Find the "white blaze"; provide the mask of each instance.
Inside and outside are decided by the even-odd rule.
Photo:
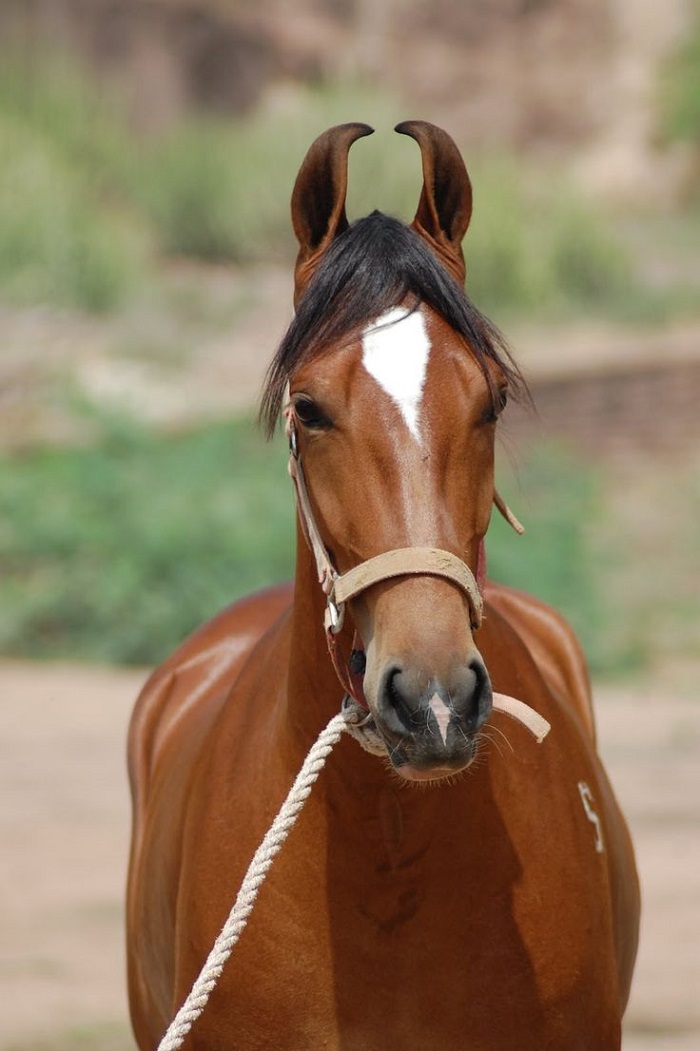
[[[436,692],[429,702],[429,707],[435,717],[443,743],[446,744],[448,727],[453,713]]]
[[[419,310],[409,312],[403,307],[397,307],[387,312],[370,325],[363,333],[363,365],[398,407],[409,429],[417,441],[421,441],[419,421],[420,404],[422,396],[431,346],[427,333],[423,316]]]

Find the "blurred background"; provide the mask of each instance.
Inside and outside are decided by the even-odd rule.
[[[614,708],[614,698],[677,701],[666,764],[657,770],[664,728],[644,731],[646,771],[629,767],[630,791],[681,770],[700,734],[694,700],[700,657],[700,8],[695,0],[294,0],[0,0],[0,655],[0,710],[6,742],[4,830],[13,860],[0,883],[9,904],[0,912],[8,948],[0,967],[16,1011],[0,1024],[0,1049],[127,1048],[119,938],[126,807],[122,768],[124,724],[140,678],[201,621],[244,592],[292,574],[293,510],[282,439],[267,446],[252,422],[263,374],[291,315],[290,191],[311,139],[333,123],[360,119],[378,130],[350,153],[350,218],[377,207],[410,220],[421,188],[417,145],[390,131],[398,120],[420,116],[446,128],[463,151],[474,184],[474,221],[465,241],[469,295],[504,331],[532,389],[538,413],[510,407],[502,429],[498,485],[528,529],[522,540],[494,520],[488,545],[491,576],[535,592],[564,610],[582,637],[610,722],[612,756],[624,759],[636,708]],[[635,1009],[629,1048],[700,1047],[700,1011],[696,995]],[[697,950],[688,944],[684,974],[699,977]],[[689,925],[680,915],[668,948],[681,945]],[[659,974],[648,972],[648,989],[659,989]],[[659,896],[678,896],[662,879]],[[104,664],[138,670],[103,673]],[[113,823],[117,839],[98,839]]]

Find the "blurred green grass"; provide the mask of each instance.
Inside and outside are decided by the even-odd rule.
[[[688,142],[700,148],[700,2],[693,0],[688,6],[689,24],[677,48],[667,58],[662,71],[659,88],[662,132],[671,140]]]
[[[3,580],[3,603],[0,615],[0,651],[17,656],[152,664],[162,659],[185,635],[232,600],[252,590],[292,576],[294,548],[293,494],[286,474],[284,441],[266,445],[250,420],[205,426],[180,435],[156,435],[129,422],[104,420],[100,438],[88,448],[40,449],[0,460],[0,570]],[[605,553],[598,542],[604,517],[600,476],[567,453],[539,451],[514,474],[501,470],[501,487],[527,522],[527,534],[519,539],[494,515],[488,543],[490,576],[539,595],[562,611],[580,634],[595,672],[608,673],[639,666],[645,648],[611,632]]]
[[[288,211],[291,188],[306,147],[325,127],[347,120],[369,120],[382,134],[356,145],[351,154],[349,209],[351,218],[378,207],[410,220],[420,192],[420,161],[415,143],[388,131],[402,112],[397,100],[370,88],[339,82],[301,90],[242,121],[199,116],[147,137],[130,130],[116,102],[80,76],[78,69],[51,56],[28,71],[5,58],[0,74],[0,299],[16,304],[45,303],[92,311],[115,311],[156,280],[163,260],[179,256],[206,262],[243,264],[293,258],[294,248]],[[557,173],[509,156],[467,156],[475,193],[474,220],[467,241],[470,293],[484,310],[503,316],[534,316],[539,320],[581,315],[594,308],[597,314],[625,320],[664,318],[669,308],[666,295],[648,287],[635,254],[601,207],[585,200]]]
[[[105,421],[101,437],[91,447],[43,449],[4,460],[0,474],[0,554],[4,599],[0,621],[0,647],[5,653],[34,657],[72,657],[128,663],[150,663],[162,657],[187,633],[231,599],[289,574],[291,568],[293,511],[281,449],[267,447],[248,422],[214,425],[177,436],[155,435],[137,425]]]
[[[22,306],[50,303],[95,312],[111,309],[125,300],[147,273],[148,238],[140,228],[136,217],[117,203],[100,198],[82,165],[56,151],[46,138],[25,123],[15,119],[0,107],[0,292],[5,301]]]

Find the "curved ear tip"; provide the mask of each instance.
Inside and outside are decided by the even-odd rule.
[[[354,138],[359,138],[373,134],[375,130],[374,128],[367,124],[362,122],[349,122],[344,124],[340,125],[335,128],[330,129],[331,132],[343,132],[345,131],[354,133]]]
[[[348,122],[330,127],[317,136],[307,151],[306,161],[315,156],[319,150],[325,151],[333,149],[341,143],[344,149],[348,148],[358,139],[373,134],[375,130],[370,125],[360,122]]]
[[[395,126],[394,131],[398,133],[410,136],[415,138],[417,132],[438,130],[436,126],[426,121],[414,119],[403,121]]]

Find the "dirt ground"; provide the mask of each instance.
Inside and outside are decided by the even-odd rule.
[[[138,672],[0,662],[0,970],[3,1009],[0,1013],[0,1051],[78,1047],[99,1051],[131,1051],[125,994],[122,908],[129,821],[124,755],[125,732],[131,705],[144,676]],[[641,948],[624,1044],[625,1051],[689,1051],[700,1046],[700,703],[684,688],[667,697],[658,687],[599,690],[597,703],[603,753],[633,830],[643,884],[644,914]]]

